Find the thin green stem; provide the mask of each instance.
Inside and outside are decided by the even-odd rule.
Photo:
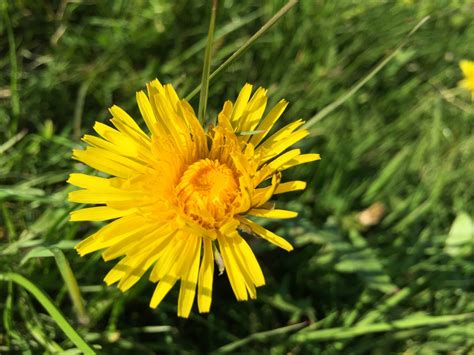
[[[426,278],[421,277],[415,281],[411,287],[404,288],[397,292],[392,295],[381,304],[377,306],[362,318],[357,324],[358,326],[371,323],[382,317],[389,310],[393,308],[401,302],[412,295],[423,285],[427,282]]]
[[[283,16],[299,1],[297,0],[290,0],[287,4],[282,7],[270,20],[266,23],[251,37],[246,41],[246,43],[235,52],[209,76],[209,82],[229,66],[243,54],[263,35]],[[189,101],[199,92],[203,86],[200,84],[189,94],[184,98]]]
[[[12,323],[11,317],[12,313],[12,301],[13,285],[11,281],[9,281],[8,284],[7,288],[8,292],[7,296],[3,313],[3,324],[6,331],[7,336],[6,337],[6,343],[7,347],[10,347],[10,336],[14,334],[12,330],[13,328],[11,323]]]
[[[329,105],[325,107],[305,123],[304,128],[309,128],[321,120],[332,112],[340,106],[351,97],[360,89],[379,72],[391,61],[408,42],[411,36],[416,32],[428,21],[430,17],[426,16],[419,22],[416,25],[408,34],[402,42],[371,71],[364,77],[354,85],[345,93]]]
[[[81,324],[89,324],[89,318],[85,309],[83,301],[81,296],[79,287],[76,279],[73,273],[69,263],[63,252],[57,248],[52,248],[50,249],[54,256],[57,265],[62,277],[65,282],[68,291],[75,311],[78,319]]]
[[[47,294],[46,294],[30,281],[18,273],[8,273],[0,274],[0,281],[13,281],[31,293],[46,310],[64,333],[78,348],[86,354],[95,354],[95,352],[76,331],[69,323],[58,308],[53,303]]]
[[[79,139],[82,133],[81,132],[82,121],[83,111],[87,93],[90,86],[93,80],[94,76],[93,75],[82,83],[79,89],[76,100],[74,113],[73,118],[73,134],[75,139]]]
[[[202,90],[201,90],[199,103],[198,114],[198,118],[205,126],[206,119],[205,117],[207,104],[209,83],[210,69],[212,49],[212,44],[214,35],[217,10],[217,0],[213,0],[212,4],[210,20],[206,47],[203,66],[202,75],[201,86]]]
[[[76,99],[73,118],[73,134],[76,139],[79,139],[82,134],[81,130],[84,107],[89,90],[90,87],[98,75],[98,74],[107,69],[110,64],[113,60],[113,54],[99,59],[94,66],[90,72],[87,78],[83,82],[79,88],[78,93]]]
[[[11,102],[12,114],[13,118],[12,125],[11,129],[13,133],[17,131],[18,121],[20,113],[20,102],[18,92],[18,67],[16,51],[16,46],[15,39],[9,15],[8,8],[8,2],[5,2],[2,7],[4,20],[7,34],[9,48],[10,70],[10,80]]]
[[[16,231],[9,211],[7,207],[6,208],[6,203],[1,203],[1,210],[4,221],[6,227],[8,238],[9,243],[12,243],[16,238]]]
[[[218,353],[225,353],[232,352],[236,349],[241,347],[252,341],[262,341],[266,340],[271,337],[284,334],[301,329],[308,323],[306,322],[302,322],[300,323],[294,324],[287,326],[257,333],[252,334],[246,338],[240,339],[231,343],[225,345],[221,347],[214,352]]]
[[[44,324],[40,320],[37,313],[36,313],[29,297],[25,297],[16,304],[23,321],[22,322],[33,337],[40,345],[44,347],[47,352],[53,354],[64,353],[65,350],[58,345],[53,339],[47,335],[44,329]],[[28,293],[24,290],[22,290],[24,294]]]
[[[291,340],[297,343],[305,343],[309,341],[320,341],[350,338],[367,334],[391,331],[398,331],[421,327],[439,327],[449,323],[466,321],[474,319],[474,313],[464,313],[466,314],[439,316],[431,316],[409,317],[405,319],[398,320],[391,322],[385,322],[363,325],[357,325],[353,327],[341,327],[311,331],[306,331],[304,330],[292,336]]]

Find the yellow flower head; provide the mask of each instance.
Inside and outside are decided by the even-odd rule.
[[[461,87],[471,91],[473,100],[474,100],[474,61],[465,60],[461,60],[459,64],[462,71],[464,75],[464,79],[459,82],[459,84]]]
[[[299,148],[283,152],[307,135],[308,131],[300,128],[304,121],[298,120],[285,126],[264,140],[287,106],[287,102],[282,100],[262,119],[267,102],[266,89],[260,88],[252,95],[252,86],[246,83],[235,102],[227,101],[218,117],[217,125],[205,132],[188,102],[179,98],[171,85],[163,85],[156,80],[148,84],[148,96],[143,92],[137,93],[138,107],[151,134],[146,134],[127,113],[117,106],[111,108],[113,128],[98,122],[93,127],[99,136],[84,135],[83,139],[89,146],[84,150],[74,150],[72,157],[112,177],[107,178],[76,173],[71,174],[68,182],[83,189],[69,193],[69,201],[102,205],[71,212],[71,221],[94,221],[115,220],[77,245],[76,249],[81,256],[105,248],[102,256],[105,261],[123,257],[104,279],[108,285],[118,282],[118,288],[125,292],[132,286],[151,268],[149,280],[157,284],[149,306],[155,308],[179,279],[180,285],[177,316],[188,317],[193,304],[197,287],[199,312],[210,312],[215,252],[220,251],[232,289],[238,300],[256,299],[256,288],[265,284],[264,276],[251,249],[238,230],[258,236],[288,251],[293,247],[285,240],[246,217],[291,218],[296,216],[296,212],[274,209],[268,202],[273,195],[305,189],[305,181],[281,182],[281,172],[296,165],[320,159],[318,154],[301,154]]]

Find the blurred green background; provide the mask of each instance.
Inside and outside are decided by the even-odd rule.
[[[283,121],[312,117],[343,94],[395,48],[422,17],[432,16],[398,55],[374,78],[336,110],[315,124],[301,149],[322,154],[322,161],[290,171],[284,178],[299,178],[310,182],[305,192],[277,198],[277,205],[300,212],[298,219],[268,224],[297,247],[289,254],[260,240],[251,241],[268,283],[258,290],[257,301],[240,303],[235,300],[226,276],[216,277],[211,314],[199,315],[196,308],[188,320],[176,318],[177,286],[155,311],[147,307],[154,286],[145,279],[125,294],[101,282],[113,263],[103,263],[99,253],[80,259],[72,246],[100,227],[94,223],[68,223],[68,212],[78,207],[66,202],[68,173],[82,168],[70,158],[72,148],[81,147],[80,135],[90,133],[94,121],[107,122],[107,108],[116,103],[139,119],[134,93],[155,77],[173,84],[183,98],[200,82],[210,3],[194,1],[4,0],[0,2],[0,248],[0,352],[38,353],[77,350],[31,293],[1,277],[12,271],[21,273],[49,295],[67,319],[90,345],[100,346],[106,354],[205,353],[210,351],[276,354],[433,354],[437,353],[472,354],[474,343],[473,218],[474,196],[474,106],[469,93],[456,88],[461,75],[458,65],[460,59],[474,59],[474,2],[457,0],[421,1],[301,1],[229,69],[211,83],[207,115],[214,118],[227,98],[234,99],[245,81],[268,88],[272,104],[285,97],[291,103]],[[280,0],[259,2],[223,0],[219,5],[212,68],[222,63],[286,3]],[[43,248],[58,247],[69,261],[85,301],[88,322],[78,316],[54,258]],[[190,102],[197,108],[197,96]]]

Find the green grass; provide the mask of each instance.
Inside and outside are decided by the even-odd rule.
[[[251,241],[267,280],[254,302],[237,303],[225,275],[216,278],[210,315],[193,314],[187,321],[176,317],[177,290],[173,290],[155,311],[147,307],[154,286],[145,279],[125,294],[101,282],[113,263],[104,263],[98,253],[80,259],[72,247],[100,226],[92,223],[68,223],[68,213],[77,207],[67,202],[67,175],[81,167],[70,158],[72,148],[81,147],[80,135],[90,132],[94,121],[107,121],[107,108],[116,103],[139,118],[134,94],[153,78],[173,83],[183,98],[200,83],[209,22],[209,6],[190,1],[21,1],[0,2],[0,271],[0,352],[44,353],[73,349],[83,341],[105,353],[203,353],[217,350],[248,353],[338,354],[435,353],[468,354],[474,346],[474,264],[473,260],[474,172],[474,106],[468,93],[456,88],[461,75],[458,65],[460,59],[474,59],[474,9],[471,1],[301,1],[263,36],[248,51],[210,83],[206,117],[214,118],[227,98],[234,99],[245,81],[267,87],[273,104],[284,97],[291,102],[284,119],[311,118],[346,93],[398,45],[425,15],[431,18],[383,70],[340,106],[311,127],[311,137],[302,144],[302,150],[321,153],[323,160],[286,174],[310,182],[305,192],[278,200],[278,205],[299,211],[297,220],[271,223],[271,227],[297,246],[290,254],[257,240]],[[211,73],[284,5],[282,0],[263,3],[220,1],[214,38]],[[357,214],[377,202],[385,204],[385,217],[371,228],[360,225]],[[63,315],[78,337],[64,335]],[[49,299],[58,308],[51,314],[43,306]],[[197,111],[198,94],[190,101]]]

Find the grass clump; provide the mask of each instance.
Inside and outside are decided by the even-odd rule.
[[[207,316],[194,314],[187,322],[175,317],[175,292],[156,311],[147,308],[152,285],[144,279],[125,295],[101,282],[110,266],[98,261],[100,254],[81,260],[72,248],[97,226],[67,223],[72,206],[65,201],[69,189],[64,182],[75,163],[70,159],[71,149],[80,145],[78,137],[89,131],[94,121],[108,119],[107,108],[116,102],[138,117],[134,93],[153,77],[172,82],[183,97],[201,82],[202,54],[206,45],[208,7],[193,1],[161,2],[58,2],[2,2],[0,28],[0,155],[0,312],[0,351],[57,352],[80,346],[62,333],[56,319],[46,312],[33,296],[6,276],[19,272],[51,299],[83,341],[105,353],[143,352],[261,352],[306,354],[365,353],[467,353],[474,343],[473,246],[474,167],[473,106],[469,94],[455,88],[461,77],[458,60],[473,59],[474,17],[470,1],[399,2],[301,1],[210,85],[206,116],[215,117],[225,97],[233,97],[245,81],[270,88],[270,98],[285,97],[290,103],[286,118],[311,118],[345,93],[398,45],[414,25],[429,14],[430,19],[384,69],[338,108],[311,127],[312,135],[304,149],[320,152],[322,161],[295,171],[292,176],[309,181],[308,189],[296,198],[279,202],[301,212],[298,221],[275,223],[273,227],[297,246],[293,253],[275,256],[279,252],[257,241],[253,244],[268,282],[255,302],[236,303],[225,277],[216,278],[212,313]],[[270,1],[261,6],[248,2],[220,2],[214,39],[211,73],[284,5],[283,1]],[[71,280],[57,269],[59,252],[68,260],[85,304],[86,317],[80,314],[78,301],[70,301]],[[372,218],[373,224],[361,217],[361,211]],[[197,107],[197,95],[191,102]]]

